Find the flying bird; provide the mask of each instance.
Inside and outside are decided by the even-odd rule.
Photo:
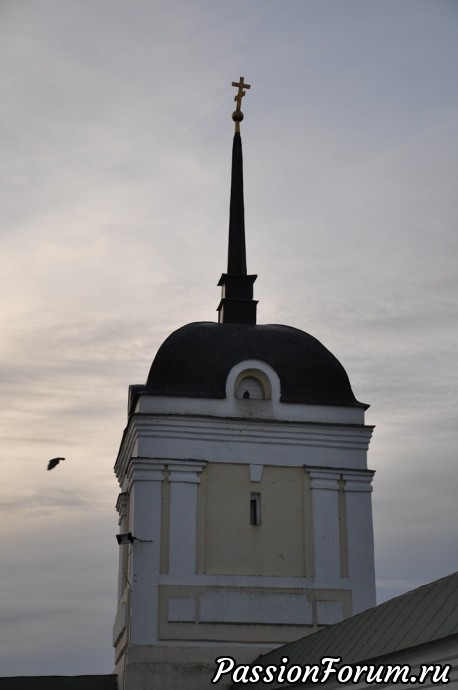
[[[57,457],[50,460],[49,460],[47,468],[48,471],[51,470],[59,464],[61,460],[62,461],[66,459],[62,457]]]

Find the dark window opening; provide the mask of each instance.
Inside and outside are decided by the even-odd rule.
[[[261,498],[260,493],[251,493],[250,500],[250,524],[257,526],[261,524]]]

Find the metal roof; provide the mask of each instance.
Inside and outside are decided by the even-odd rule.
[[[232,367],[247,359],[261,360],[271,366],[279,376],[281,387],[281,402],[293,403],[333,405],[368,408],[355,398],[345,369],[331,352],[311,335],[293,327],[273,324],[262,325],[201,322],[186,325],[172,333],[160,347],[152,364],[146,385],[145,394],[156,395],[222,399],[226,397],[226,379]]]
[[[254,663],[262,666],[273,665],[280,666],[282,657],[288,657],[288,665],[318,665],[324,656],[341,656],[341,664],[353,664],[357,662],[374,660],[387,655],[431,642],[458,635],[458,571],[450,575],[406,593],[356,615],[341,622],[278,648],[258,658]],[[252,689],[268,687],[272,690],[276,686],[271,684],[258,683],[249,685]],[[234,688],[243,687],[239,683]]]

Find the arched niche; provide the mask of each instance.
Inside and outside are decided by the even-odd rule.
[[[260,401],[279,400],[280,396],[280,383],[279,378],[274,369],[264,362],[255,360],[247,360],[239,363],[233,367],[228,376],[226,384],[226,394],[229,399],[231,397],[237,400],[247,400]]]

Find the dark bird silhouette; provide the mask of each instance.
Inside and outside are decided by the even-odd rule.
[[[59,464],[59,462],[65,460],[65,458],[61,457],[57,457],[50,460],[49,460],[47,468],[48,471],[51,470]]]

